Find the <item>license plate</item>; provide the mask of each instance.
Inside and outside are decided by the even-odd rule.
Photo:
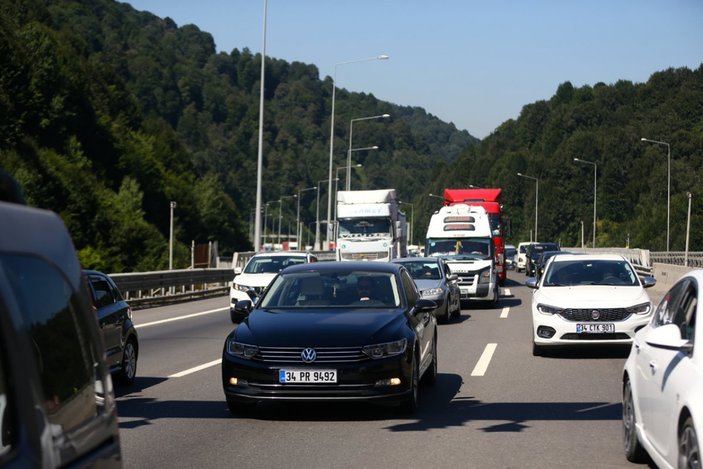
[[[612,323],[580,323],[576,325],[576,333],[615,333],[615,325]]]
[[[337,370],[329,369],[305,370],[287,369],[281,369],[279,372],[279,383],[337,383]]]

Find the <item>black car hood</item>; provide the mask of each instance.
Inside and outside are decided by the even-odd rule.
[[[319,346],[359,346],[387,341],[397,340],[405,336],[401,331],[408,320],[402,309],[325,309],[304,311],[276,309],[270,310],[258,309],[252,312],[237,328],[234,333],[237,341],[262,346]]]

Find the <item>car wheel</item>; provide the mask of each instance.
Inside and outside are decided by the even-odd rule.
[[[449,309],[449,297],[447,297],[443,310],[443,312],[440,318],[439,318],[442,323],[445,324],[449,323],[451,317]]]
[[[623,439],[625,454],[627,459],[632,462],[645,462],[646,452],[639,441],[636,428],[636,418],[630,380],[627,379],[624,386],[623,393]]]
[[[137,348],[135,338],[129,338],[125,344],[123,351],[121,363],[121,369],[119,373],[119,380],[123,383],[129,385],[133,383],[136,377],[137,361]]]
[[[242,416],[251,415],[256,407],[256,403],[245,403],[226,396],[227,406],[232,416]]]
[[[460,317],[461,313],[461,302],[462,301],[458,300],[455,308],[453,312],[452,311],[452,316],[453,318],[457,318]]]
[[[693,467],[701,467],[700,449],[698,446],[698,440],[696,431],[691,417],[689,416],[685,421],[681,430],[679,433],[679,440],[678,444],[679,448],[678,467],[688,468]]]
[[[415,356],[413,356],[411,376],[410,379],[410,392],[400,401],[400,411],[404,414],[413,414],[417,410],[419,397],[419,368],[418,361]]]
[[[436,382],[438,371],[438,365],[437,342],[437,331],[435,331],[435,336],[433,340],[432,351],[432,362],[428,369],[425,372],[422,379],[423,383],[428,384],[433,384]]]

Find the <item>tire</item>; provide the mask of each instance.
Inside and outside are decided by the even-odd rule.
[[[691,417],[689,416],[685,421],[679,433],[678,444],[678,468],[700,467],[701,462],[700,449],[698,446],[698,440],[696,431]]]
[[[454,318],[459,318],[461,314],[461,300],[459,300],[458,303],[457,308],[452,312],[451,316]]]
[[[410,382],[410,393],[400,401],[400,413],[410,415],[415,413],[418,407],[419,395],[419,367],[417,358],[413,355],[412,368]]]
[[[628,461],[636,463],[641,463],[646,461],[646,452],[638,439],[636,427],[636,417],[630,380],[626,379],[623,390],[623,439],[625,455]]]
[[[226,395],[227,406],[232,416],[247,416],[253,414],[256,407],[256,403],[245,403],[234,399]]]
[[[435,336],[433,340],[432,351],[433,356],[431,365],[428,368],[422,378],[423,384],[431,385],[436,383],[438,372],[437,336],[437,332],[435,329]]]
[[[126,385],[130,385],[135,381],[136,376],[138,353],[136,341],[133,337],[130,337],[124,345],[120,370],[118,374],[119,381]]]
[[[438,318],[440,322],[444,324],[448,324],[450,321],[451,317],[449,309],[449,298],[448,296],[445,302],[442,315]]]

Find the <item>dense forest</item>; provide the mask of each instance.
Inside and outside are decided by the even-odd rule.
[[[157,270],[168,267],[169,205],[174,200],[175,269],[190,266],[190,243],[218,242],[220,255],[251,249],[250,232],[255,206],[261,56],[246,49],[217,53],[212,36],[192,25],[181,25],[111,0],[0,0],[0,167],[17,177],[29,205],[55,210],[67,224],[84,266],[110,272]],[[654,73],[646,83],[621,82],[576,88],[566,81],[550,100],[527,104],[517,118],[504,123],[482,142],[418,108],[383,102],[369,94],[335,90],[335,167],[345,166],[350,119],[387,113],[392,118],[363,122],[354,127],[354,148],[377,145],[379,150],[354,152],[353,189],[395,188],[412,211],[414,242],[421,242],[429,217],[440,201],[426,195],[448,187],[487,186],[504,188],[503,203],[512,243],[529,239],[534,224],[536,185],[517,172],[539,179],[539,239],[580,246],[582,221],[587,243],[591,238],[594,166],[574,162],[574,157],[597,164],[597,245],[665,249],[667,205],[667,147],[642,141],[642,137],[671,144],[671,250],[684,250],[689,191],[692,195],[691,250],[701,250],[703,212],[697,209],[703,156],[703,66],[696,70],[672,69]],[[316,66],[266,57],[263,165],[263,202],[271,202],[267,228],[281,210],[283,232],[295,231],[297,201],[289,196],[300,193],[300,218],[304,223],[303,242],[314,232],[317,192],[303,189],[321,186],[321,218],[325,218],[328,174],[332,79],[320,76]]]
[[[153,270],[167,267],[171,200],[176,202],[174,220],[176,245],[174,267],[190,266],[190,243],[217,241],[221,255],[251,248],[249,228],[255,210],[261,56],[244,49],[217,54],[212,36],[192,25],[178,27],[173,21],[135,10],[129,5],[108,0],[68,1],[0,0],[0,166],[17,178],[30,205],[57,211],[68,225],[84,266],[112,272]],[[271,201],[271,213],[282,212],[283,233],[294,232],[298,203],[287,198],[328,178],[332,79],[320,77],[316,66],[266,58],[263,166],[263,202]],[[349,119],[388,113],[391,118],[376,122],[360,122],[355,128],[354,147],[379,146],[377,151],[354,151],[354,188],[396,187],[404,201],[422,192],[428,178],[478,140],[416,107],[399,106],[377,100],[373,95],[336,90],[334,166],[346,166]],[[300,218],[305,222],[304,241],[308,236],[316,217],[317,193],[305,190],[300,197]],[[321,204],[326,208],[327,184],[321,184]],[[268,216],[268,231],[276,217]]]

